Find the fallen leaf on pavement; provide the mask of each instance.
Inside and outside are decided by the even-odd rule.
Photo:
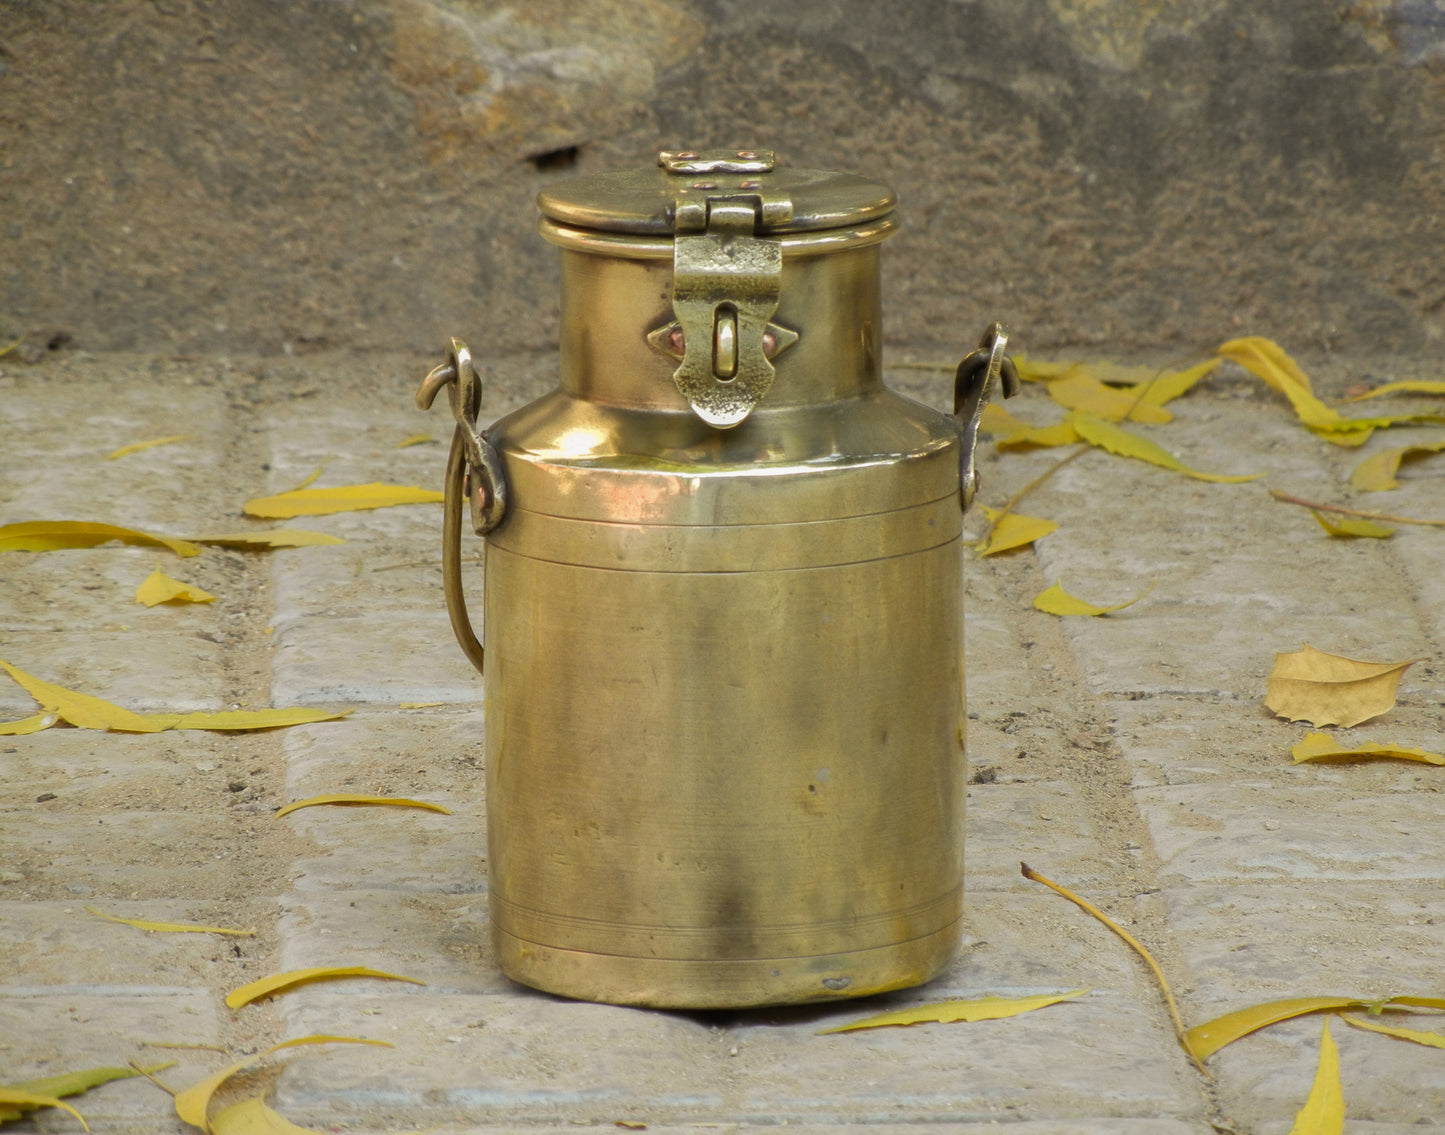
[[[175,729],[195,729],[217,731],[250,731],[339,719],[351,714],[352,710],[333,712],[298,707],[175,714],[136,714],[113,703],[41,680],[0,660],[0,666],[40,704],[45,713],[54,715],[76,727],[134,733],[154,733]]]
[[[1435,1048],[1445,1048],[1445,1035],[1436,1032],[1415,1030],[1382,1025],[1356,1018],[1342,1017],[1345,1022],[1353,1027],[1382,1034]]]
[[[199,924],[159,922],[140,919],[134,919],[111,915],[88,905],[85,909],[90,913],[107,921],[126,925],[147,931],[174,933],[211,933],[239,937],[255,937],[256,931]]]
[[[290,803],[282,807],[274,814],[273,818],[279,818],[301,809],[316,806],[391,806],[417,808],[450,815],[452,811],[441,805],[413,799],[377,796],[348,793],[335,793],[315,796]]]
[[[1445,438],[1431,443],[1421,443],[1389,449],[1373,455],[1363,461],[1351,472],[1350,481],[1352,488],[1363,491],[1385,491],[1398,487],[1397,473],[1403,461],[1445,450]]]
[[[1296,1115],[1290,1135],[1342,1135],[1344,1129],[1345,1107],[1340,1076],[1338,1049],[1330,1034],[1328,1016],[1323,1022],[1318,1065],[1313,1084],[1304,1106]]]
[[[990,996],[923,1005],[873,1016],[844,1025],[819,1031],[818,1035],[823,1035],[890,1026],[905,1026],[922,1023],[973,1022],[1009,1018],[1065,1001],[1074,1000],[1090,993],[1089,989],[1078,989],[1066,993],[1007,998]]]
[[[24,1117],[27,1113],[43,1107],[62,1107],[81,1117],[71,1106],[60,1102],[60,1098],[84,1093],[109,1082],[155,1072],[171,1066],[170,1062],[142,1070],[117,1067],[96,1067],[13,1084],[0,1085],[0,1123],[10,1122]]]
[[[350,709],[335,712],[299,707],[252,709],[178,714],[154,714],[142,715],[144,719],[166,730],[200,730],[220,732],[239,732],[264,730],[343,719],[355,711]]]
[[[1157,405],[1162,405],[1181,396],[1214,370],[1222,360],[1214,358],[1184,370],[1176,371],[1160,371],[1150,376],[1141,376],[1132,379],[1132,385],[1126,388],[1131,395],[1140,397],[1142,401]],[[1111,381],[1105,374],[1098,374],[1101,381]],[[1130,370],[1146,370],[1150,368],[1130,368]]]
[[[0,722],[0,736],[15,736],[26,735],[48,729],[57,723],[60,719],[58,715],[53,713],[42,713],[20,720],[5,722]]]
[[[1329,734],[1314,731],[1292,747],[1293,763],[1318,762],[1337,762],[1376,759],[1401,759],[1436,765],[1445,765],[1445,756],[1420,749],[1390,744],[1367,744],[1355,749],[1341,747]]]
[[[1217,349],[1216,353],[1237,363],[1286,396],[1292,404],[1301,423],[1330,442],[1347,447],[1358,447],[1368,440],[1375,429],[1403,423],[1443,420],[1436,414],[1415,414],[1363,419],[1347,419],[1319,400],[1313,393],[1310,380],[1292,359],[1273,341],[1260,337],[1246,337],[1228,341]]]
[[[411,435],[406,438],[397,445],[398,450],[416,445],[435,441],[433,435],[423,433]]]
[[[1201,480],[1217,483],[1240,483],[1257,479],[1262,474],[1244,475],[1210,474],[1193,469],[1153,442],[1085,412],[1073,411],[1066,419],[1082,439],[1111,453],[1144,461]]]
[[[39,703],[45,712],[55,714],[67,722],[78,727],[139,733],[161,732],[164,727],[115,704],[41,680],[0,660],[0,666]]]
[[[985,406],[979,428],[994,437],[998,448],[1002,450],[1035,447],[1055,447],[1069,444],[1079,441],[1078,435],[1066,421],[1044,426],[1037,426],[1016,417],[997,404],[990,402]]]
[[[1278,344],[1264,337],[1252,336],[1229,340],[1216,349],[1218,355],[1236,363],[1288,398],[1302,423],[1310,427],[1331,426],[1343,420],[1339,414],[1314,396],[1310,379]]]
[[[1314,997],[1282,999],[1250,1006],[1224,1015],[1190,1029],[1188,1035],[1191,1047],[1203,1059],[1242,1037],[1268,1026],[1314,1012],[1348,1009],[1354,1010],[1363,1009],[1376,1013],[1388,1010],[1408,1010],[1414,1008],[1445,1009],[1445,999],[1400,996],[1374,1002],[1348,997]]]
[[[197,556],[200,550],[193,542],[108,524],[77,521],[31,521],[0,526],[0,552],[11,551],[39,552],[93,547],[113,541],[137,546],[164,547],[183,557]]]
[[[174,1100],[175,1113],[186,1123],[211,1133],[212,1127],[207,1118],[207,1111],[212,1096],[222,1083],[235,1073],[266,1056],[286,1048],[327,1043],[346,1043],[393,1047],[389,1042],[361,1038],[325,1035],[309,1035],[276,1044],[258,1053],[246,1057],[176,1094]]]
[[[1059,523],[1050,520],[1017,514],[1012,512],[1006,513],[983,506],[983,511],[993,526],[985,539],[975,546],[980,557],[1024,547],[1056,530]]]
[[[299,489],[269,497],[251,499],[245,502],[243,509],[247,515],[265,518],[289,518],[298,516],[325,515],[348,511],[366,510],[405,504],[439,502],[444,499],[443,493],[418,487],[376,483],[319,489]]]
[[[1388,538],[1394,534],[1394,529],[1368,519],[1348,516],[1328,516],[1311,508],[1311,513],[1320,525],[1333,537],[1348,538],[1368,537],[1373,538]]]
[[[13,1088],[0,1087],[0,1123],[22,1118],[28,1112],[49,1107],[60,1108],[73,1114],[87,1132],[91,1130],[81,1113],[71,1105],[56,1097],[33,1093]]]
[[[136,602],[151,607],[161,604],[212,603],[217,598],[200,587],[177,580],[156,569],[138,588],[135,596]]]
[[[314,1129],[299,1127],[272,1109],[258,1096],[222,1109],[211,1118],[210,1129],[213,1135],[324,1135]]]
[[[1152,586],[1145,592],[1123,603],[1110,606],[1096,606],[1065,592],[1060,583],[1056,583],[1034,598],[1033,605],[1038,610],[1059,616],[1098,616],[1127,608],[1146,596],[1152,590]]]
[[[1107,421],[1115,422],[1127,419],[1146,423],[1163,424],[1173,421],[1173,414],[1129,389],[1116,389],[1082,373],[1073,373],[1047,383],[1047,392],[1054,401],[1068,409],[1087,412]]]
[[[1386,712],[1395,705],[1397,687],[1404,670],[1421,659],[1383,663],[1360,661],[1320,651],[1306,644],[1301,651],[1276,654],[1275,667],[1268,679],[1265,705],[1279,716],[1292,721],[1305,721],[1317,726],[1338,725],[1348,728]]]
[[[1091,903],[1060,885],[1039,874],[1026,864],[1020,863],[1021,874],[1028,879],[1042,884],[1075,904],[1098,920],[1130,946],[1146,963],[1155,977],[1164,999],[1179,1042],[1196,1067],[1203,1073],[1202,1056],[1195,1050],[1190,1041],[1168,982],[1160,966],[1146,948],[1126,930]]]
[[[318,532],[295,529],[273,529],[261,531],[223,534],[190,538],[194,543],[240,550],[250,550],[306,546],[343,544],[345,540],[336,536]]]
[[[225,998],[226,1005],[234,1010],[260,999],[280,993],[310,982],[353,977],[366,977],[407,982],[422,985],[427,983],[416,979],[364,967],[310,967],[268,976],[231,991]]]
[[[117,449],[107,455],[107,460],[114,460],[138,452],[152,448],[191,439],[195,435],[171,435],[163,437],[129,444]]]
[[[1445,394],[1445,382],[1433,381],[1404,380],[1385,384],[1368,392],[1349,399],[1349,401],[1357,401],[1392,393]]]

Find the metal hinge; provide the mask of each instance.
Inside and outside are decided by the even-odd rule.
[[[673,300],[676,323],[656,332],[655,346],[681,339],[682,361],[673,378],[697,416],[717,428],[729,428],[744,420],[770,388],[775,374],[769,357],[797,336],[769,323],[779,303],[782,245],[759,234],[792,221],[793,205],[787,196],[768,190],[761,176],[773,169],[773,154],[764,151],[682,152],[661,153],[658,164],[679,178],[701,178],[679,186],[676,198]]]

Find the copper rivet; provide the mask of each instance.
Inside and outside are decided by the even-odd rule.
[[[717,182],[697,182],[693,184],[693,189],[704,190],[712,190],[717,188]]]
[[[762,189],[762,181],[750,180],[740,183],[740,188],[745,189]]]
[[[675,155],[676,158],[684,160],[693,160],[699,158],[699,153],[695,151],[682,151]]]
[[[759,155],[758,151],[746,150],[737,151],[737,158],[744,160],[754,160],[758,159]]]
[[[762,337],[762,344],[765,357],[770,359],[776,354],[777,348],[777,339],[775,334],[770,331],[765,331]]]

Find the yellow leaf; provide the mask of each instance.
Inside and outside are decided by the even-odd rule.
[[[307,488],[320,478],[324,470],[324,466],[318,466],[315,470],[295,486],[291,491],[298,491]]]
[[[0,722],[0,736],[13,736],[26,735],[47,729],[56,724],[60,719],[55,713],[41,713],[21,720],[6,722]]]
[[[24,551],[35,552],[92,547],[114,541],[137,546],[165,547],[183,557],[199,555],[199,548],[191,542],[112,525],[77,521],[31,521],[0,526],[0,551]]]
[[[1217,348],[1217,354],[1242,366],[1289,399],[1302,423],[1310,427],[1330,426],[1342,421],[1341,416],[1314,396],[1310,380],[1292,359],[1274,341],[1261,337],[1245,337],[1231,340]]]
[[[267,1106],[259,1096],[227,1107],[218,1112],[211,1120],[211,1131],[216,1135],[323,1135],[314,1129],[304,1128],[294,1124]]]
[[[1107,421],[1134,420],[1148,423],[1163,424],[1173,420],[1173,415],[1158,405],[1150,402],[1129,391],[1116,390],[1083,373],[1074,373],[1047,383],[1047,391],[1052,399],[1068,409],[1087,412]]]
[[[347,511],[364,510],[413,503],[441,502],[444,498],[441,492],[410,486],[371,483],[322,489],[300,489],[270,497],[253,499],[245,502],[244,511],[248,515],[266,518],[287,518],[306,515],[324,515]]]
[[[88,906],[84,908],[90,913],[110,922],[131,926],[145,931],[175,933],[212,933],[229,936],[242,937],[255,937],[256,931],[198,924],[157,922],[111,915]]]
[[[367,977],[408,982],[423,986],[425,982],[395,974],[363,967],[310,967],[269,976],[235,989],[226,996],[225,1003],[234,1010],[260,999],[315,981],[352,977]]]
[[[401,449],[420,444],[432,442],[435,440],[430,434],[414,434],[406,438],[398,444],[397,448]]]
[[[1349,538],[1357,537],[1386,538],[1393,536],[1394,529],[1367,519],[1347,516],[1329,517],[1312,508],[1311,513],[1318,522],[1331,536]]]
[[[11,1098],[0,1100],[0,1124],[22,1118],[27,1113],[46,1106],[60,1106],[72,1110],[69,1106],[58,1102],[58,1098],[80,1094],[109,1082],[157,1072],[171,1066],[170,1062],[144,1068],[96,1067],[18,1083],[0,1085],[0,1093],[11,1093]],[[17,1095],[28,1095],[32,1102],[20,1100]]]
[[[432,702],[412,702],[400,703],[398,708],[403,710],[410,709],[423,709],[444,706],[446,702],[434,701]]]
[[[280,808],[272,818],[278,818],[307,807],[326,805],[353,806],[364,806],[373,805],[417,808],[450,815],[451,811],[444,806],[424,801],[406,798],[397,798],[348,793],[336,793],[316,796],[293,802]]]
[[[1321,652],[1306,644],[1301,651],[1276,654],[1275,667],[1268,679],[1265,705],[1279,716],[1292,721],[1305,721],[1317,726],[1334,724],[1348,728],[1386,712],[1395,704],[1397,687],[1404,670],[1421,659],[1384,663],[1367,662]]]
[[[0,660],[0,666],[37,701],[45,712],[55,714],[72,725],[83,728],[113,730],[138,733],[150,733],[162,731],[165,727],[112,703],[41,680]]]
[[[191,538],[194,543],[243,550],[340,544],[346,542],[342,538],[324,533],[295,529],[274,529],[262,531],[224,534]]]
[[[1337,997],[1308,997],[1277,1000],[1237,1010],[1190,1029],[1186,1035],[1190,1045],[1200,1058],[1204,1059],[1244,1036],[1275,1023],[1316,1012],[1340,1009],[1361,1009],[1367,1007],[1367,1002],[1355,998]]]
[[[237,732],[263,730],[342,719],[355,711],[351,709],[335,712],[299,707],[285,707],[253,710],[240,710],[178,714],[141,715],[143,719],[157,725],[160,729],[201,730],[224,732]]]
[[[1089,993],[1089,989],[1078,989],[1066,993],[1015,998],[1003,998],[991,996],[923,1005],[873,1016],[844,1025],[820,1031],[817,1036],[872,1028],[930,1023],[974,1022],[1008,1018],[1068,1000],[1074,1000]]]
[[[1345,1108],[1340,1077],[1338,1049],[1330,1034],[1328,1016],[1323,1023],[1318,1066],[1311,1090],[1304,1106],[1296,1116],[1289,1135],[1342,1135],[1344,1128]]]
[[[998,450],[1008,450],[1033,447],[1057,447],[1073,444],[1081,440],[1070,422],[1065,421],[1053,425],[1033,427],[999,439],[996,443]]]
[[[1445,394],[1445,382],[1408,380],[1388,383],[1348,400],[1357,401],[1397,392],[1433,394]]]
[[[185,1122],[211,1133],[212,1127],[207,1118],[207,1110],[213,1094],[223,1082],[238,1071],[270,1054],[285,1048],[326,1043],[349,1043],[393,1047],[389,1042],[359,1038],[325,1035],[311,1035],[282,1042],[239,1061],[176,1094],[174,1101],[175,1112]]]
[[[1431,1047],[1445,1048],[1445,1035],[1434,1032],[1414,1030],[1382,1025],[1355,1018],[1341,1017],[1349,1024],[1357,1028],[1386,1035]]]
[[[1398,424],[1437,423],[1445,422],[1445,415],[1430,413],[1420,413],[1369,418],[1359,418],[1341,419],[1335,423],[1323,426],[1310,426],[1313,432],[1338,445],[1350,447],[1359,447],[1369,438],[1374,430],[1388,428]]]
[[[1140,397],[1142,401],[1155,405],[1162,405],[1181,396],[1214,370],[1222,360],[1214,358],[1182,371],[1163,371],[1153,376],[1139,379],[1126,389],[1131,396]],[[1101,381],[1111,381],[1107,376],[1099,374]]]
[[[170,435],[164,437],[130,444],[117,449],[106,456],[108,460],[114,460],[127,455],[155,447],[191,439],[195,435]]]
[[[1161,967],[1146,948],[1124,928],[1082,897],[1036,872],[1025,863],[1020,862],[1021,874],[1027,879],[1040,883],[1073,903],[1099,921],[1133,949],[1149,967],[1159,986],[1180,1044],[1197,1068],[1203,1073],[1202,1057],[1192,1047],[1170,987]]]
[[[137,733],[153,733],[175,729],[195,729],[219,731],[244,731],[266,729],[340,719],[354,711],[330,712],[300,707],[177,714],[136,714],[115,704],[38,679],[0,660],[0,664],[46,711],[77,727]],[[16,725],[25,725],[35,719],[27,719]]]
[[[985,406],[980,424],[981,429],[997,439],[996,444],[1000,450],[1033,447],[1051,447],[1065,445],[1078,441],[1078,436],[1066,421],[1049,426],[1035,426],[1014,416],[998,404],[991,402]]]
[[[981,415],[979,428],[981,432],[995,437],[1004,436],[1034,428],[1031,424],[1016,417],[1005,408],[997,403],[991,401],[985,405]]]
[[[1292,747],[1293,763],[1318,762],[1332,762],[1377,759],[1401,759],[1436,765],[1445,765],[1445,756],[1428,752],[1422,749],[1405,747],[1392,744],[1367,744],[1355,749],[1348,749],[1341,746],[1328,734],[1314,731]]]
[[[1402,462],[1416,456],[1445,451],[1445,438],[1434,442],[1399,447],[1383,451],[1364,460],[1351,472],[1350,481],[1353,488],[1364,491],[1384,491],[1398,487],[1396,475]]]
[[[988,518],[994,525],[985,540],[976,545],[978,556],[986,556],[1026,546],[1058,529],[1057,522],[1040,518],[1025,516],[1011,512],[1002,515],[1000,510],[989,509],[985,506],[983,510]]]
[[[194,585],[177,580],[157,569],[137,588],[136,601],[149,607],[161,604],[207,603],[215,601],[215,596]]]
[[[1079,599],[1063,590],[1061,584],[1056,583],[1034,598],[1032,606],[1043,612],[1060,616],[1099,616],[1129,607],[1143,598],[1152,590],[1152,586],[1145,592],[1126,602],[1112,606],[1100,607]]]
[[[1023,353],[1016,353],[1013,357],[1018,375],[1025,381],[1048,381],[1061,377],[1076,368],[1079,364],[1073,361],[1055,362],[1047,362],[1035,360]]]
[[[79,1120],[86,1131],[91,1130],[80,1112],[57,1097],[36,1094],[15,1089],[0,1087],[0,1107],[24,1112],[45,1107],[57,1107],[69,1112]]]
[[[1205,473],[1192,469],[1153,442],[1128,432],[1091,414],[1075,410],[1067,419],[1083,440],[1117,455],[1135,458],[1201,480],[1218,483],[1237,483],[1255,480],[1259,475],[1226,475]]]

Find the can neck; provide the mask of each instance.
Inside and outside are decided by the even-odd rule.
[[[661,412],[694,413],[674,378],[687,348],[674,310],[673,261],[562,249],[561,337],[561,385],[572,396],[599,403]],[[881,314],[878,245],[867,244],[819,254],[783,257],[778,303],[765,342],[776,376],[754,412],[826,403],[862,395],[881,386]]]

